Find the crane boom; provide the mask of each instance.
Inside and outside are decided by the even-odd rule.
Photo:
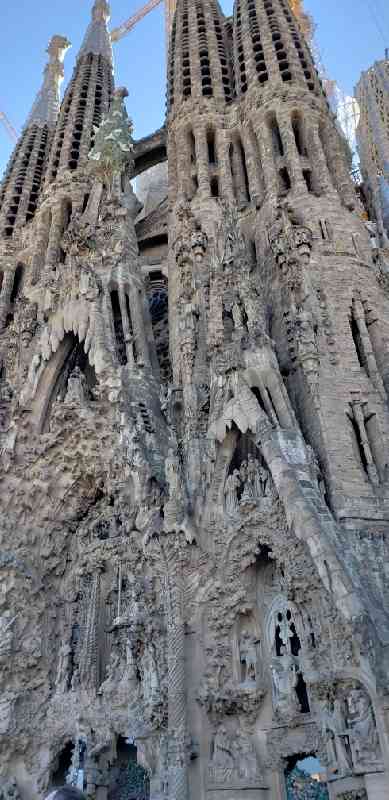
[[[3,124],[6,130],[9,135],[14,141],[18,141],[18,136],[16,131],[12,124],[10,122],[5,112],[1,111],[0,112],[0,120]]]
[[[142,19],[152,10],[160,4],[164,0],[147,0],[149,1],[126,21],[118,27],[111,31],[111,42],[117,42],[122,38]]]

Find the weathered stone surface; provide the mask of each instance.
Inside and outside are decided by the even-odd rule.
[[[388,265],[384,242],[365,226],[344,151],[300,28],[285,0],[238,0],[231,30],[216,3],[178,1],[169,65],[169,108],[165,128],[134,144],[121,90],[113,93],[106,0],[98,0],[43,164],[46,177],[33,221],[0,240],[2,285],[0,297],[0,795],[31,800],[67,779],[98,800],[207,800],[285,800],[286,778],[304,756],[317,756],[331,798],[382,800],[388,793],[389,645],[388,340]],[[168,197],[143,212],[131,184],[133,174],[163,159],[168,142]]]

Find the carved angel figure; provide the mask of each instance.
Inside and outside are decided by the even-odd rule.
[[[225,484],[224,490],[225,500],[225,507],[227,514],[233,515],[237,513],[238,509],[238,489],[241,483],[239,474],[239,470],[234,470],[227,478]]]
[[[242,682],[246,682],[255,683],[256,679],[257,663],[257,641],[248,629],[243,629],[239,641],[239,655],[241,667],[241,678]]]

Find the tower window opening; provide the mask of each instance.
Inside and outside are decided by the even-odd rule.
[[[11,304],[15,302],[21,291],[24,273],[24,268],[22,264],[18,264],[17,268],[16,268],[14,277],[13,286],[10,299]]]
[[[296,114],[292,118],[292,128],[294,136],[296,147],[298,152],[300,156],[305,156],[306,153],[303,142],[302,130],[301,121],[300,117]]]
[[[213,130],[208,130],[207,135],[208,159],[209,163],[213,165],[217,163],[215,144],[215,135]]]
[[[279,170],[280,188],[280,193],[283,194],[287,193],[291,188],[291,183],[288,171],[286,167],[284,167]]]
[[[303,169],[303,177],[305,181],[307,188],[308,192],[312,193],[313,191],[312,176],[311,170],[307,169]]]
[[[118,290],[114,290],[110,292],[112,311],[116,348],[116,354],[120,365],[127,365],[127,356],[126,347],[123,324],[120,304]]]
[[[278,123],[274,114],[269,120],[269,124],[272,138],[274,157],[284,156],[284,149]]]
[[[244,180],[244,184],[246,199],[249,203],[251,200],[248,175],[245,155],[245,151],[243,145],[241,141],[239,141],[239,145],[241,161],[242,165]]]
[[[355,416],[349,416],[351,423],[354,436],[354,439],[356,443],[360,462],[366,475],[369,476],[368,462],[366,456],[358,424],[354,417]]]
[[[349,321],[353,340],[359,364],[363,369],[366,365],[366,359],[362,343],[362,341],[357,321],[352,311]]]
[[[215,175],[211,180],[210,182],[211,196],[216,198],[219,197],[219,188],[218,179]]]

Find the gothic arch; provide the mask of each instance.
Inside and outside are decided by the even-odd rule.
[[[90,386],[96,384],[96,374],[82,343],[74,333],[69,332],[64,335],[57,349],[46,362],[41,363],[38,381],[32,405],[32,413],[33,423],[39,432],[43,432],[48,421],[52,404],[60,387],[61,376],[70,360],[75,355],[75,361],[82,363],[82,372],[88,373]]]

